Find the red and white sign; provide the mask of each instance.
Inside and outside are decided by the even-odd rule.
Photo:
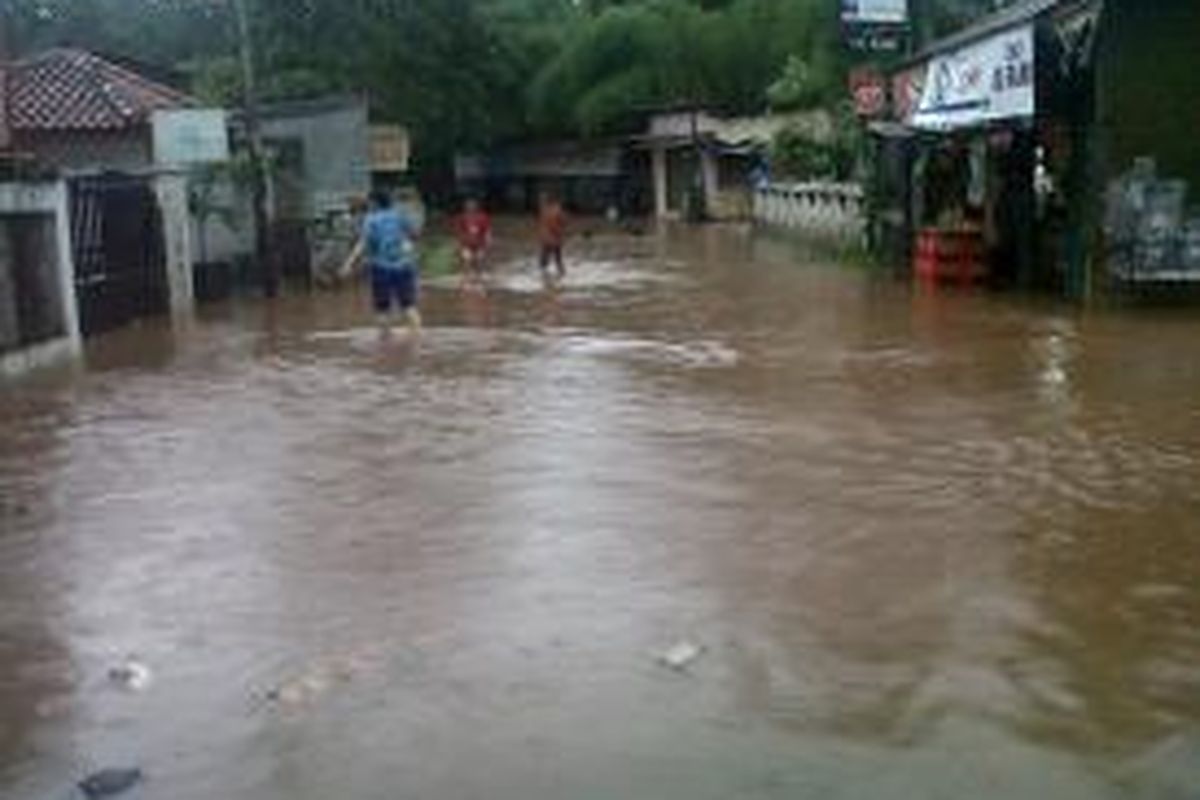
[[[861,68],[852,71],[849,77],[850,88],[854,103],[856,114],[861,117],[872,118],[881,116],[887,111],[887,87],[884,77],[876,70],[872,68]]]
[[[892,97],[893,115],[895,120],[903,124],[910,124],[919,106],[924,92],[925,78],[927,70],[925,65],[920,65],[893,75],[891,90]]]

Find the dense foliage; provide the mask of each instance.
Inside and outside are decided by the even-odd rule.
[[[836,115],[832,134],[817,136],[810,130],[800,126],[786,127],[775,136],[770,149],[770,160],[773,177],[786,180],[826,180],[845,181],[855,178],[855,167],[859,164],[862,151],[861,129],[848,115]]]
[[[771,106],[790,109],[829,104],[841,96],[846,57],[840,47],[835,0],[244,0],[251,13],[262,92],[269,99],[351,90],[369,92],[376,116],[409,124],[425,159],[442,162],[454,150],[519,138],[618,132],[635,123],[638,110],[667,104],[704,103],[730,112],[753,113]],[[237,103],[241,92],[231,0],[3,0],[17,48],[28,51],[55,44],[73,44],[171,71],[214,102]],[[914,0],[914,6],[938,27],[958,23],[988,0]]]

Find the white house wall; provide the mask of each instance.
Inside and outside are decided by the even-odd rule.
[[[48,268],[55,271],[58,308],[54,311],[62,323],[60,336],[0,355],[0,376],[11,376],[60,359],[78,355],[82,349],[71,246],[67,188],[63,182],[48,183],[0,183],[0,222],[6,217],[36,215],[49,217],[53,222],[53,251]]]

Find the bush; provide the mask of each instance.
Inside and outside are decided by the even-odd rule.
[[[860,150],[861,132],[857,122],[852,117],[842,117],[837,120],[833,134],[828,137],[820,137],[807,130],[792,126],[785,128],[775,136],[770,151],[772,170],[779,177],[796,180],[829,180],[846,181],[854,178]]]
[[[817,140],[807,132],[794,128],[786,128],[776,135],[771,147],[771,162],[774,173],[780,177],[802,180],[836,179],[838,171],[834,148],[831,144]]]

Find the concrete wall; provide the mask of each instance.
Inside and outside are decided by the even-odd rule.
[[[318,217],[330,210],[344,209],[349,199],[369,192],[371,184],[368,112],[366,102],[347,100],[291,104],[266,109],[262,125],[263,135],[269,145],[285,142],[299,143],[302,151],[304,207],[302,212],[309,218]]]
[[[1200,148],[1196,143],[1196,133],[1200,128],[1200,82],[1197,78],[1197,35],[1200,31],[1200,3],[1195,0],[1111,0],[1106,4],[1101,49],[1097,58],[1099,77],[1099,126],[1103,134],[1110,176],[1128,171],[1137,157],[1152,156],[1157,160],[1160,176],[1188,180],[1192,186],[1190,203],[1200,206]]]
[[[0,275],[0,326],[11,336],[16,329],[13,325],[14,315],[18,315],[15,294],[17,270],[22,268],[26,275],[35,274],[37,284],[32,294],[35,301],[50,303],[53,307],[45,310],[46,317],[52,321],[55,333],[42,340],[24,343],[0,351],[0,377],[11,376],[58,359],[78,354],[82,349],[72,259],[67,189],[63,182],[50,183],[0,183]],[[40,238],[32,247],[17,247],[15,230],[18,225],[27,226],[23,235]],[[16,257],[28,258],[34,252],[37,263],[17,266]]]
[[[239,190],[230,179],[225,178],[218,181],[209,200],[212,206],[221,210],[211,213],[202,227],[194,216],[191,221],[191,238],[193,245],[193,253],[197,262],[231,263],[240,258],[253,256],[255,244],[253,213],[249,192]]]

